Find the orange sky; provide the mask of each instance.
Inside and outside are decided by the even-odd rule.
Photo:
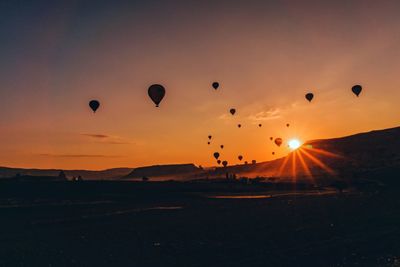
[[[368,130],[398,126],[400,117],[400,83],[398,71],[400,66],[399,4],[395,1],[346,1],[346,3],[310,1],[299,4],[295,1],[234,1],[227,5],[227,1],[197,3],[193,1],[171,1],[169,5],[154,1],[143,3],[117,5],[103,1],[91,8],[67,1],[63,4],[52,6],[11,6],[1,9],[6,14],[0,36],[5,41],[0,52],[2,60],[0,64],[0,165],[18,167],[100,169],[125,166],[130,167],[163,163],[193,163],[208,166],[215,164],[212,155],[223,144],[222,158],[233,164],[238,162],[237,155],[242,154],[245,160],[263,161],[273,159],[272,150],[277,158],[288,153],[286,148],[278,148],[269,141],[270,136],[305,140],[342,136]],[[147,95],[147,87],[154,83],[162,83],[167,89],[166,97],[157,110]],[[102,105],[96,114],[91,113],[86,103],[92,98],[99,99]],[[358,99],[350,90],[354,84],[362,84],[365,89]],[[311,105],[303,97],[309,90],[316,95]],[[217,92],[211,86],[212,81],[219,81],[221,85]],[[238,109],[234,118],[228,112],[231,107]],[[208,134],[213,134],[212,146],[207,145]],[[240,130],[236,126],[239,122],[243,125]]]

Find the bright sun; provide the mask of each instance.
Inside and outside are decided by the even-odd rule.
[[[289,147],[291,150],[295,150],[299,148],[301,145],[300,141],[296,139],[291,139],[288,143]]]

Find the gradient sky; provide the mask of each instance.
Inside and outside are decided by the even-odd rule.
[[[0,165],[18,167],[100,169],[125,166],[131,167],[161,163],[192,163],[213,166],[212,154],[222,144],[226,145],[221,157],[234,164],[239,153],[247,160],[263,161],[273,159],[271,152],[275,151],[278,158],[290,152],[286,147],[278,149],[268,140],[270,136],[303,140],[336,137],[374,129],[399,126],[400,112],[399,102],[400,96],[400,1],[253,1],[249,0],[175,1],[166,0],[120,1],[0,1]],[[159,109],[155,108],[147,95],[147,87],[153,83],[162,83],[166,88],[167,94]],[[96,114],[91,113],[86,103],[92,98],[99,99],[103,105]],[[358,99],[349,90],[354,84],[362,84],[365,90]],[[311,104],[304,99],[304,93],[314,92],[315,98]],[[220,90],[214,91],[210,85],[214,80],[221,83]],[[237,108],[237,116],[231,117],[228,112],[231,107]],[[208,134],[213,134],[213,144],[207,147]],[[244,126],[239,130],[236,123]]]

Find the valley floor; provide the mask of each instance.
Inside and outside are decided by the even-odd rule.
[[[199,190],[195,184],[187,186],[168,184],[116,183],[66,183],[43,183],[39,185],[29,185],[7,184],[2,186],[0,204],[0,266],[302,266],[400,266],[400,199],[395,191],[386,190],[352,191],[337,193],[328,190],[282,191],[268,191],[258,188],[246,191],[246,186],[218,192],[203,185]]]

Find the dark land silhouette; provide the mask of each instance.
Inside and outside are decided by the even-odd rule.
[[[268,162],[252,163],[223,167],[200,168],[192,164],[160,165],[130,169],[114,169],[96,172],[89,171],[33,170],[2,168],[0,184],[1,241],[0,266],[294,266],[398,266],[400,259],[400,212],[400,179],[400,127],[333,139],[310,141],[284,158]]]

